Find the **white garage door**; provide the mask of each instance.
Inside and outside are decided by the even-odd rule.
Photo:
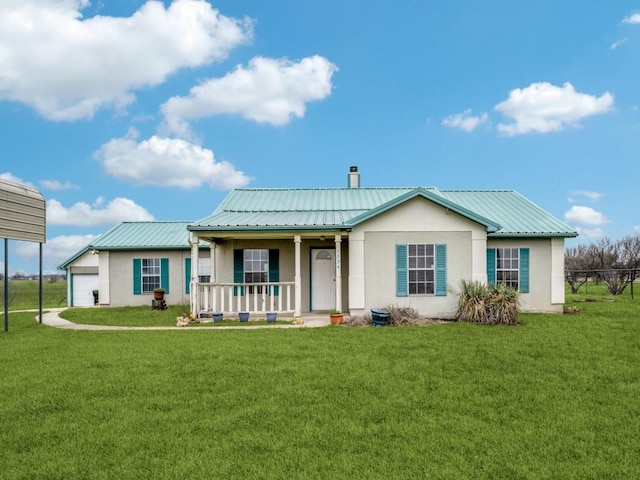
[[[73,306],[93,306],[94,304],[93,290],[98,288],[98,274],[75,274],[73,277]]]

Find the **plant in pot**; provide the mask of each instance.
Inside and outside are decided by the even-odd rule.
[[[165,291],[165,289],[160,287],[153,289],[154,297],[154,299],[159,300],[160,300],[164,299]]]
[[[343,313],[337,310],[332,310],[329,312],[330,318],[330,323],[333,324],[342,324],[344,319]]]

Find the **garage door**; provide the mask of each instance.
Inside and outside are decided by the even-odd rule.
[[[98,274],[73,274],[73,306],[93,306],[94,304],[93,290],[98,288]]]

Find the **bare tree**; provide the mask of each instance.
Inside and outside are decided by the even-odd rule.
[[[640,266],[640,236],[628,236],[616,242],[612,242],[609,238],[605,237],[589,247],[589,251],[596,267],[598,277],[606,284],[609,292],[613,295],[618,295],[622,294],[628,285],[635,279],[637,270]]]
[[[577,294],[580,287],[586,283],[590,276],[594,276],[594,264],[589,253],[589,247],[581,244],[576,247],[570,247],[566,249],[564,258],[565,272],[565,279],[569,285],[573,294]]]

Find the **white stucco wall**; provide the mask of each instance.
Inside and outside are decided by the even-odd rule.
[[[457,307],[457,295],[449,291],[446,296],[424,295],[396,297],[396,245],[410,243],[447,244],[447,277],[448,289],[455,290],[462,279],[486,281],[486,234],[484,226],[422,198],[415,198],[354,228],[350,235],[350,251],[351,255],[349,287],[350,293],[351,315],[362,315],[371,309],[392,305],[410,306],[422,314],[446,319],[453,316]],[[358,248],[362,244],[362,255]]]
[[[529,282],[530,286],[529,293],[522,293],[520,297],[520,305],[523,312],[537,312],[562,313],[564,298],[564,243],[562,239],[522,239],[514,238],[512,239],[488,239],[488,248],[530,248],[530,273]]]
[[[189,296],[186,292],[185,271],[185,259],[190,257],[190,250],[184,250],[124,251],[111,251],[108,257],[108,268],[103,268],[102,261],[100,267],[100,297],[101,304],[105,303],[103,299],[103,276],[108,274],[109,278],[109,306],[130,306],[151,305],[153,293],[133,294],[133,258],[169,258],[169,293],[164,296],[168,304],[189,304]],[[200,258],[208,258],[208,249],[200,249]]]

